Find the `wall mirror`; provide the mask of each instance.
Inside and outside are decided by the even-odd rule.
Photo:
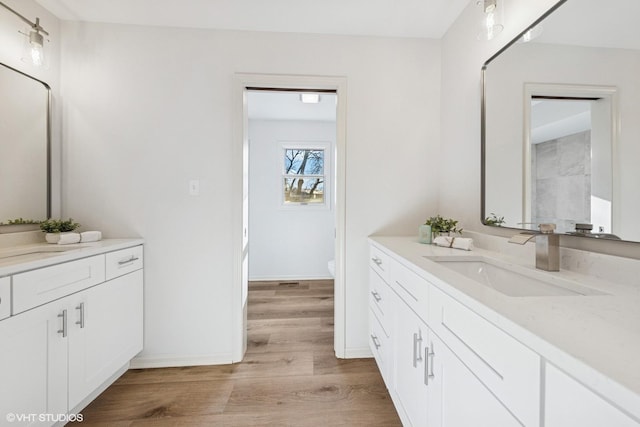
[[[50,217],[50,90],[49,86],[38,80],[0,63],[0,149],[0,224],[0,232],[10,232],[14,229],[5,225],[17,219],[40,221]]]
[[[557,224],[557,232],[602,239],[640,241],[640,164],[640,27],[636,21],[640,13],[640,2],[636,0],[613,0],[606,2],[591,0],[563,0],[484,64],[482,70],[482,218],[484,224],[523,229],[537,229],[538,223],[551,222]]]

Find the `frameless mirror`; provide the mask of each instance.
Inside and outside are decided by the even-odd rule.
[[[482,69],[483,89],[482,116],[482,216],[483,224],[535,230],[539,223],[556,223],[558,232],[589,237],[640,241],[640,193],[636,190],[640,179],[640,122],[637,118],[640,113],[640,26],[636,22],[640,12],[640,3],[636,0],[612,0],[605,3],[593,0],[563,0],[484,64]]]
[[[50,134],[49,128],[50,106],[50,88],[44,83],[5,65],[0,64],[0,142],[0,223],[6,224],[19,218],[36,221],[47,219],[50,214],[50,195],[49,160]]]

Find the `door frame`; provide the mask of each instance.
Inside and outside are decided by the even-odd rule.
[[[233,107],[232,190],[233,194],[232,211],[233,266],[232,287],[232,358],[234,363],[242,360],[246,347],[246,308],[243,303],[243,284],[248,273],[243,268],[243,262],[247,254],[248,216],[243,203],[248,196],[248,141],[247,88],[255,88],[281,90],[301,89],[306,90],[334,90],[337,96],[336,125],[335,182],[335,250],[334,305],[334,348],[337,358],[346,358],[346,290],[345,286],[346,222],[346,129],[347,83],[346,77],[334,76],[284,75],[236,73],[233,80]]]

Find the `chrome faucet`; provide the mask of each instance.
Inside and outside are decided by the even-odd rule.
[[[523,245],[530,240],[535,238],[536,242],[536,268],[547,271],[559,271],[559,235],[554,232],[556,225],[551,223],[539,224],[540,233],[533,232],[521,233],[514,236],[508,242],[515,243]]]

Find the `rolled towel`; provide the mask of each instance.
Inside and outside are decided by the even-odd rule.
[[[88,231],[80,233],[81,239],[80,241],[84,243],[85,242],[94,242],[99,241],[102,239],[102,235],[100,231]]]
[[[72,244],[80,242],[81,237],[79,233],[71,232],[67,232],[63,233],[60,233],[59,239],[57,243],[57,244],[61,245],[68,244]]]
[[[458,249],[470,251],[473,247],[473,239],[469,238],[458,237],[446,236],[439,236],[434,239],[433,243],[438,246]]]

